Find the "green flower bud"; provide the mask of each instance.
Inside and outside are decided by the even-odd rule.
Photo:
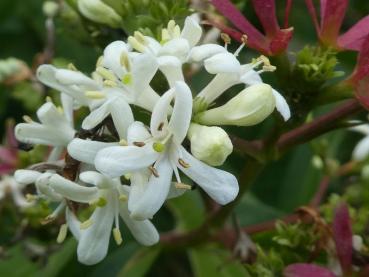
[[[198,159],[212,166],[218,166],[223,164],[227,157],[231,154],[233,150],[233,146],[230,139],[227,134],[222,128],[218,127],[213,127],[203,126],[198,124],[192,123],[190,126],[188,133],[188,137],[191,142],[191,153]]]
[[[45,1],[42,8],[43,9],[43,13],[48,17],[54,17],[57,13],[59,9],[59,5],[55,2],[51,1]]]
[[[206,125],[225,125],[248,126],[256,125],[261,122],[272,113],[275,108],[275,98],[272,92],[272,88],[266,84],[256,84],[245,89],[222,106],[199,113],[195,118],[196,122]]]
[[[87,18],[92,21],[103,24],[107,25],[113,28],[119,28],[122,24],[122,19],[115,11],[115,10],[100,0],[78,0],[78,8],[81,13]]]

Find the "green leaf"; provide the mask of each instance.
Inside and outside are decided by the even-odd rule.
[[[140,277],[145,276],[145,275],[150,269],[152,265],[158,256],[160,252],[161,249],[158,247],[153,247],[149,248],[144,248],[140,250],[130,259],[119,273],[117,276],[126,277],[124,276],[135,277]]]
[[[231,253],[224,249],[223,249],[216,245],[204,246],[206,247],[194,248],[189,251],[189,256],[193,271],[195,277],[207,277],[211,276],[224,277],[228,277],[249,276],[245,268],[241,263],[236,260],[232,259]]]
[[[10,250],[6,252],[7,258],[0,260],[0,270],[1,276],[7,276],[18,277],[29,276],[37,271],[38,267],[36,263],[32,263],[30,259],[26,254],[21,244],[19,244],[9,249]]]

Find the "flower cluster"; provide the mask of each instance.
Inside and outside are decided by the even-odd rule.
[[[62,225],[57,239],[60,243],[66,236],[68,227],[78,242],[78,259],[85,264],[95,264],[106,256],[111,232],[117,244],[122,244],[119,222],[119,215],[137,240],[144,245],[151,245],[158,242],[159,234],[150,221],[168,198],[178,197],[193,186],[182,182],[181,173],[187,176],[219,204],[224,205],[234,200],[238,193],[238,183],[236,177],[230,173],[214,167],[222,165],[233,149],[231,141],[226,132],[219,125],[251,126],[260,123],[276,109],[286,121],[290,116],[290,110],[283,96],[261,80],[260,73],[276,70],[264,55],[247,64],[241,64],[237,57],[247,42],[247,36],[243,37],[243,44],[232,54],[227,48],[229,42],[226,36],[225,46],[214,44],[198,45],[202,35],[202,30],[195,17],[186,17],[183,30],[172,20],[162,31],[161,41],[137,32],[128,38],[128,42],[116,41],[108,45],[99,59],[95,71],[88,77],[72,66],[68,69],[60,69],[50,65],[41,65],[37,72],[38,79],[44,84],[60,92],[62,106],[58,107],[50,99],[37,110],[38,123],[26,116],[26,122],[17,125],[15,131],[17,139],[25,143],[48,145],[52,148],[47,161],[16,172],[15,179],[22,185],[35,184],[37,193],[33,199],[43,198],[58,204],[56,210],[45,220],[49,222],[65,211],[66,224]],[[187,83],[183,69],[195,64],[204,66],[205,70],[215,76],[199,93],[193,91]],[[216,106],[216,100],[231,87],[241,83],[246,87],[224,105]],[[152,114],[148,126],[143,122],[137,121],[130,107],[134,105]],[[166,77],[168,89],[160,94],[151,86],[152,80],[157,78],[159,72]],[[79,129],[74,123],[74,112],[86,106],[89,111]]]

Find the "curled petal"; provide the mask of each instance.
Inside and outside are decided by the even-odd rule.
[[[360,141],[354,148],[352,156],[354,160],[361,161],[368,157],[369,155],[369,137],[366,137]]]
[[[184,79],[182,68],[182,63],[177,57],[171,56],[163,56],[158,58],[160,71],[164,74],[168,82],[170,87],[173,87],[176,81],[183,81]]]
[[[158,64],[156,57],[149,53],[144,53],[137,56],[133,59],[132,69],[134,96],[135,101],[148,87],[152,79],[156,73],[159,65]]]
[[[164,130],[163,125],[164,123],[164,127],[168,122],[167,120],[168,112],[171,108],[170,104],[174,96],[175,89],[173,88],[172,88],[162,95],[156,104],[151,115],[150,128],[152,136],[156,138],[162,138],[160,137],[167,135],[161,130]],[[163,126],[160,128],[158,127]]]
[[[192,61],[196,62],[200,62],[214,55],[220,53],[224,53],[228,51],[223,47],[219,45],[215,44],[204,44],[204,45],[193,47],[190,53],[189,54],[189,60]]]
[[[135,142],[142,142],[148,140],[151,136],[151,135],[148,130],[142,122],[136,121],[130,125],[128,129],[128,133],[127,140],[129,145],[131,145]]]
[[[282,116],[285,122],[286,121],[291,117],[291,114],[289,106],[285,99],[280,93],[273,89],[272,88],[272,92],[275,98],[276,102],[276,108],[278,111]]]
[[[15,171],[14,176],[15,179],[18,183],[23,184],[25,185],[34,183],[35,181],[43,174],[37,171],[33,170],[20,169],[20,170]]]
[[[115,41],[111,43],[104,49],[103,60],[102,62],[104,67],[108,68],[114,71],[119,76],[124,73],[120,60],[122,54],[127,52],[129,49],[128,45],[125,42],[121,41]]]
[[[202,33],[202,29],[198,23],[192,16],[187,16],[189,17],[186,17],[183,29],[181,33],[181,37],[187,40],[190,46],[191,47],[195,46],[199,41],[201,37]]]
[[[238,73],[240,70],[240,64],[236,57],[232,54],[228,52],[224,53],[219,53],[205,60],[204,64],[207,71],[212,74],[223,73]]]

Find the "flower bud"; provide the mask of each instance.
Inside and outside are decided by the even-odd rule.
[[[266,84],[256,84],[245,89],[222,106],[199,113],[195,118],[196,122],[207,125],[225,125],[248,126],[256,125],[261,122],[272,113],[276,105],[274,95],[273,97],[272,88]]]
[[[43,13],[48,17],[54,17],[57,13],[59,9],[59,5],[56,2],[52,1],[45,1],[42,8],[43,9]]]
[[[117,28],[121,26],[122,22],[122,18],[115,12],[115,10],[100,0],[78,0],[78,8],[82,15],[94,22],[105,24],[113,28]]]
[[[227,157],[231,154],[233,150],[233,146],[230,139],[227,134],[222,128],[218,127],[213,127],[203,126],[198,124],[192,123],[190,126],[188,133],[188,137],[191,143],[191,153],[198,159],[212,166],[218,166],[223,164]]]

